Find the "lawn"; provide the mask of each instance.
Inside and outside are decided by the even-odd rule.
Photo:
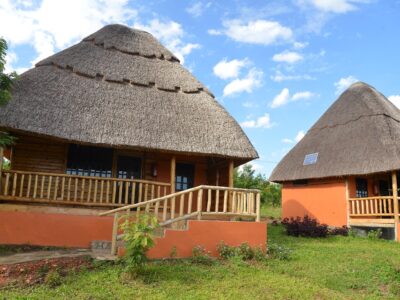
[[[324,239],[295,238],[284,235],[282,226],[269,226],[269,242],[279,244],[293,249],[292,259],[288,261],[271,259],[264,263],[254,263],[250,264],[230,262],[218,262],[211,266],[191,264],[190,261],[156,262],[149,264],[146,274],[135,280],[123,280],[122,267],[118,265],[103,265],[92,270],[84,271],[68,276],[60,287],[51,288],[44,285],[31,288],[11,289],[0,291],[0,298],[9,299],[400,299],[400,245],[395,242],[346,237],[331,237]]]
[[[261,216],[263,217],[267,217],[271,219],[277,219],[281,218],[281,210],[282,210],[281,206],[272,206],[268,204],[263,204],[261,207]]]

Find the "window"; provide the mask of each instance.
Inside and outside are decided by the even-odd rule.
[[[113,149],[78,145],[74,144],[70,144],[69,146],[67,162],[67,169],[66,173],[70,175],[90,176],[97,177],[111,177],[112,175]]]
[[[178,163],[176,166],[176,191],[180,191],[188,189],[193,187],[194,185],[194,165],[188,164],[182,164]]]
[[[293,181],[293,186],[304,186],[308,184],[308,180],[304,179],[302,180],[297,180]]]
[[[368,183],[367,179],[360,178],[356,178],[356,196],[357,198],[361,198],[368,197]]]

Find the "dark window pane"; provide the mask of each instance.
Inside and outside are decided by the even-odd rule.
[[[195,172],[194,165],[190,164],[184,164],[178,163],[176,166],[176,191],[179,191],[194,187],[194,176]]]
[[[356,178],[356,197],[359,198],[363,198],[368,197],[368,183],[367,179],[361,178]]]
[[[85,146],[70,144],[69,146],[67,162],[67,174],[74,175],[103,177],[105,172],[109,172],[111,175],[112,167],[112,163],[113,151],[112,149],[97,147]]]

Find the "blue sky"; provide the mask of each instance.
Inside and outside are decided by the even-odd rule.
[[[349,84],[358,80],[371,84],[392,100],[395,104],[400,105],[400,0],[320,0],[254,1],[144,1],[64,0],[20,1],[0,0],[0,36],[5,37],[9,44],[7,70],[22,72],[39,60],[71,45],[108,23],[121,23],[149,31],[178,56],[186,67],[215,94],[217,98],[241,125],[258,151],[261,158],[253,163],[258,171],[268,176],[276,164],[294,145]]]

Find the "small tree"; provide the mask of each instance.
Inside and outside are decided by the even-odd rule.
[[[7,49],[7,45],[6,41],[2,38],[0,38],[0,106],[5,105],[11,98],[11,90],[14,83],[17,77],[17,73],[13,72],[9,74],[4,73],[5,71],[6,55]],[[10,136],[7,132],[0,131],[0,147],[5,147],[13,143],[14,138]]]
[[[260,174],[256,174],[251,164],[245,164],[241,170],[235,168],[234,177],[234,186],[239,188],[254,189],[259,189],[261,192],[261,203],[268,203],[274,206],[279,206],[281,201],[281,186],[278,184],[270,183],[265,177],[265,175]]]
[[[159,226],[156,218],[147,214],[139,215],[135,221],[131,221],[128,215],[121,227],[124,233],[124,237],[123,238],[125,242],[126,252],[123,259],[126,265],[126,269],[129,274],[135,277],[142,270],[147,260],[146,253],[154,244],[154,230]]]

